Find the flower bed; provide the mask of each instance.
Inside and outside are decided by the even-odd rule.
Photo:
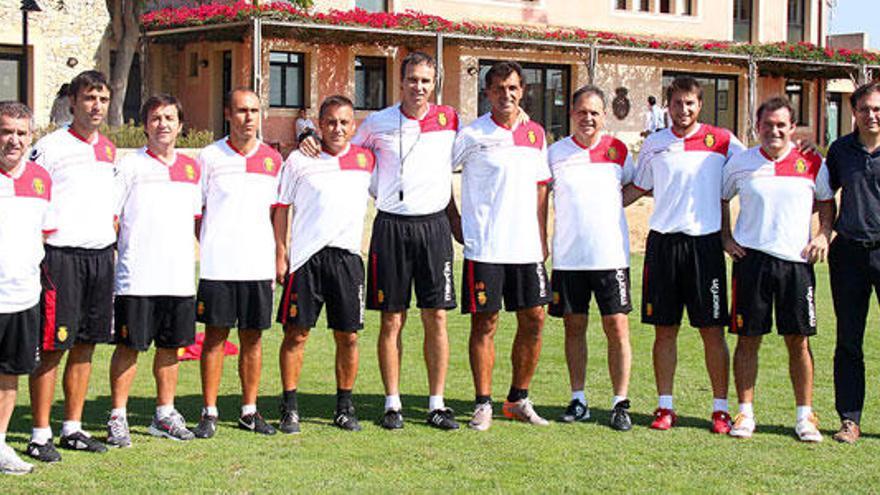
[[[780,58],[824,62],[840,62],[858,64],[874,64],[880,61],[880,54],[871,51],[823,48],[807,42],[758,44],[711,41],[690,41],[660,40],[607,32],[562,28],[502,25],[466,22],[455,22],[436,16],[413,11],[398,13],[371,13],[360,9],[311,13],[293,4],[285,2],[272,2],[255,5],[251,2],[241,0],[233,4],[207,4],[194,7],[167,8],[142,15],[142,22],[149,31],[179,27],[218,24],[248,20],[255,17],[282,21],[414,31],[452,33],[485,36],[501,39],[517,39],[573,42],[585,44],[615,45],[654,49],[663,49],[690,52],[709,52],[750,55],[760,58]]]

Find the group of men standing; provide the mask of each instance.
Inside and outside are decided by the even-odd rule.
[[[785,98],[770,98],[756,112],[760,144],[747,151],[730,131],[698,122],[703,92],[694,78],[678,77],[667,90],[671,127],[647,136],[636,164],[625,144],[605,133],[606,97],[600,88],[585,85],[572,95],[573,134],[548,147],[544,130],[520,109],[525,81],[516,62],[498,62],[484,75],[491,111],[461,129],[454,108],[430,103],[437,74],[431,56],[413,51],[401,63],[401,103],[370,115],[356,130],[352,101],[336,95],[321,102],[317,134],[309,129],[287,161],[259,139],[260,100],[250,89],[232,90],[224,107],[231,134],[204,149],[195,161],[174,149],[184,121],[182,104],[169,94],[150,97],[141,109],[148,146],[117,161],[115,146],[98,132],[110,100],[110,87],[100,72],[83,72],[69,86],[74,123],[39,140],[28,159],[33,117],[24,104],[0,102],[0,245],[6,254],[0,265],[0,470],[20,475],[33,469],[5,444],[5,431],[14,406],[18,375],[29,374],[34,429],[25,453],[43,462],[60,461],[49,422],[59,360],[69,350],[64,376],[65,412],[59,447],[101,453],[107,448],[82,429],[81,420],[95,343],[116,343],[110,370],[112,397],[107,446],[131,446],[126,407],[139,353],[155,344],[156,411],[149,432],[176,440],[213,437],[219,424],[217,402],[225,344],[231,327],[239,328],[242,399],[238,427],[261,434],[277,433],[256,408],[262,361],[261,333],[272,326],[274,282],[284,284],[275,319],[285,327],[280,356],[282,382],[280,431],[300,432],[297,392],[306,341],[325,304],[336,347],[337,401],[333,423],[344,430],[360,430],[352,399],[359,359],[357,332],[363,328],[365,307],[381,312],[377,349],[386,398],[381,427],[404,428],[400,395],[401,337],[414,288],[424,333],[424,353],[429,390],[427,424],[446,431],[460,428],[454,413],[443,401],[448,362],[447,311],[455,308],[452,237],[465,245],[460,310],[471,317],[469,352],[476,403],[468,427],[486,431],[493,421],[492,376],[500,309],[516,313],[510,386],[502,408],[503,416],[537,425],[549,424],[534,409],[528,392],[541,352],[544,306],[565,324],[565,346],[572,396],[561,422],[585,421],[591,416],[584,390],[588,307],[595,296],[608,342],[608,364],[612,387],[610,426],[623,432],[632,428],[627,394],[632,360],[627,313],[631,311],[628,228],[623,208],[648,192],[655,197],[642,279],[641,321],[656,326],[653,359],[659,401],[651,428],[666,431],[678,420],[672,401],[677,342],[683,309],[702,337],[713,394],[711,431],[746,438],[756,429],[752,405],[760,337],[772,330],[772,309],[786,344],[797,409],[795,432],[802,441],[821,441],[812,403],[813,362],[808,339],[817,332],[812,263],[825,258],[834,220],[833,192],[843,189],[837,239],[831,246],[831,277],[838,322],[835,381],[841,441],[855,442],[864,398],[864,367],[861,349],[870,287],[880,288],[880,227],[873,215],[880,202],[880,83],[863,86],[852,95],[858,130],[833,144],[827,160],[793,145],[794,110]],[[178,348],[194,342],[196,320],[205,324],[201,369],[204,408],[192,431],[174,406]],[[740,411],[733,421],[728,412],[729,358],[723,326],[738,336],[733,366]],[[378,207],[365,272],[359,249],[369,196]],[[547,276],[549,192],[555,206],[552,277]],[[731,310],[727,310],[725,250],[734,258]],[[462,169],[461,214],[452,196],[452,173]],[[200,241],[200,283],[194,284],[193,231]],[[732,230],[728,201],[738,194],[742,210]],[[819,233],[810,235],[813,209],[819,212]]]

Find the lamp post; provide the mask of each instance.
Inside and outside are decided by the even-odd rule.
[[[28,55],[28,16],[30,12],[40,12],[41,9],[35,0],[21,0],[22,22],[22,65],[19,76],[20,84],[20,88],[19,93],[23,103],[28,104],[29,98],[28,74],[29,70]]]

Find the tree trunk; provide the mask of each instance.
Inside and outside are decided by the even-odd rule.
[[[107,0],[108,8],[113,19],[113,27],[116,50],[115,63],[110,76],[110,83],[112,94],[108,115],[108,124],[112,127],[117,127],[123,124],[123,108],[131,65],[135,54],[137,50],[140,37],[140,19],[143,9],[141,0]]]

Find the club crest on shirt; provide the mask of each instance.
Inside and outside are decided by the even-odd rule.
[[[447,125],[448,121],[446,114],[444,112],[440,112],[438,116],[438,122],[440,126],[445,127]]]
[[[58,329],[57,334],[57,338],[59,342],[63,342],[67,340],[68,334],[67,327],[65,326],[59,326]]]
[[[707,147],[711,148],[715,145],[716,141],[715,135],[711,133],[707,133],[704,139],[704,143]]]
[[[263,164],[264,168],[267,172],[273,172],[275,165],[274,160],[270,157],[266,157],[264,160]]]
[[[618,153],[617,149],[613,147],[609,147],[606,154],[607,158],[611,161],[616,161],[618,157]]]
[[[805,160],[801,158],[800,158],[796,161],[795,168],[796,172],[800,174],[804,174],[807,170],[807,166]]]
[[[737,314],[736,317],[736,327],[738,328],[742,328],[744,324],[743,318],[742,314]]]
[[[110,161],[114,161],[114,152],[111,146],[107,145],[105,147],[105,153],[107,157]]]
[[[377,300],[379,304],[383,303],[385,298],[384,293],[382,290],[379,290],[377,294]]]
[[[527,134],[528,139],[531,144],[535,144],[537,140],[537,136],[533,130],[529,130]]]
[[[185,172],[187,179],[192,180],[196,179],[195,178],[195,172],[194,168],[191,164],[187,164],[185,167]]]
[[[197,314],[199,315],[203,315],[205,312],[205,304],[203,301],[199,301],[197,307]]]
[[[291,318],[295,318],[296,317],[298,313],[298,309],[296,305],[294,304],[292,304],[289,309],[289,315]]]
[[[487,296],[485,291],[479,291],[476,293],[476,297],[477,301],[481,306],[486,304],[487,300]]]
[[[42,196],[45,191],[45,185],[44,181],[40,178],[35,178],[32,183],[32,187],[34,192],[38,195]]]
[[[367,159],[366,155],[362,153],[358,153],[356,158],[358,167],[362,168],[362,169],[366,167],[367,165]]]

